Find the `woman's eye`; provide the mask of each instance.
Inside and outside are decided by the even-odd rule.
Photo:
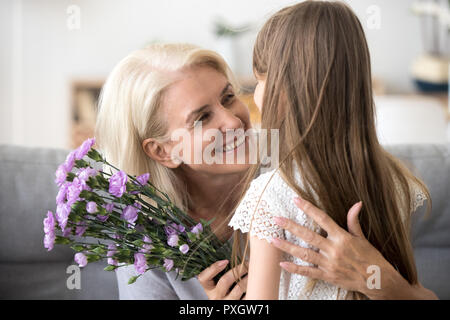
[[[235,97],[234,93],[230,93],[230,94],[225,95],[222,104],[223,102],[223,106],[224,105],[230,104],[233,101]]]
[[[208,114],[210,113],[204,113],[206,114],[202,114],[199,118],[194,121],[194,126],[199,125],[197,124],[208,119],[210,115]]]

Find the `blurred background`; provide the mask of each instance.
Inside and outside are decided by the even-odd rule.
[[[253,121],[258,122],[258,115],[252,104],[251,94],[254,83],[251,67],[252,46],[257,32],[267,18],[279,9],[299,1],[275,0],[211,0],[173,0],[157,1],[135,0],[1,0],[0,8],[0,143],[37,147],[70,148],[78,146],[81,141],[93,134],[96,103],[103,82],[116,63],[133,50],[155,41],[191,42],[218,51],[224,56],[238,76],[244,88],[243,98],[251,108]],[[446,143],[450,138],[448,97],[449,41],[449,0],[414,0],[348,0],[364,26],[370,49],[378,111],[378,130],[381,141],[386,144],[407,143]]]

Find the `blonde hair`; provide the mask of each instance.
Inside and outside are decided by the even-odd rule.
[[[102,89],[99,102],[99,107],[96,126],[96,137],[97,145],[109,162],[131,175],[139,175],[145,173],[150,173],[152,183],[169,196],[173,203],[183,210],[189,208],[189,199],[185,184],[175,170],[166,167],[147,156],[142,147],[142,142],[148,138],[153,138],[162,142],[167,139],[167,122],[161,111],[164,92],[172,84],[176,81],[178,72],[197,66],[208,66],[225,75],[232,85],[237,86],[231,71],[221,56],[214,52],[191,44],[180,44],[168,43],[166,44],[153,44],[139,50],[134,51],[118,63],[112,71]]]

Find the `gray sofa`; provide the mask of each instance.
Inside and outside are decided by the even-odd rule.
[[[93,263],[81,270],[81,289],[68,289],[66,283],[70,274],[66,273],[67,267],[74,264],[72,250],[58,244],[50,253],[43,246],[43,226],[42,221],[47,211],[55,208],[56,185],[53,183],[55,167],[65,159],[67,151],[61,150],[31,148],[3,145],[0,149],[0,299],[118,299],[117,281],[114,273],[103,271],[104,262]],[[389,148],[392,153],[403,159],[415,168],[418,175],[424,179],[430,190],[433,202],[433,209],[430,217],[424,218],[423,206],[415,215],[413,222],[413,243],[420,280],[424,285],[434,291],[441,299],[450,299],[450,192],[449,188],[450,176],[450,145],[412,145]]]

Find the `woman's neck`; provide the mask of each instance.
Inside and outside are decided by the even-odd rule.
[[[246,171],[237,173],[218,175],[219,174],[200,173],[189,170],[183,170],[183,174],[186,182],[191,204],[189,209],[189,213],[197,222],[201,219],[208,220],[215,218],[211,225],[212,229],[221,240],[226,240],[230,237],[232,232],[231,228],[225,227],[229,216],[240,196],[243,191],[240,182]]]

